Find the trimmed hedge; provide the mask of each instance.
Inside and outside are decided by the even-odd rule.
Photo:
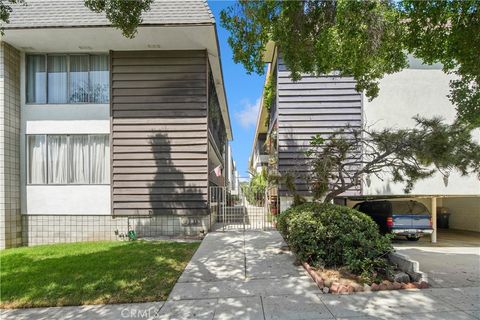
[[[277,218],[277,228],[283,235],[290,247],[301,261],[305,261],[314,266],[339,268],[344,266],[351,272],[360,276],[362,282],[372,282],[379,279],[379,274],[386,274],[391,270],[387,258],[388,253],[393,251],[389,235],[381,236],[377,225],[369,216],[351,208],[330,204],[306,203],[288,209],[280,214]]]

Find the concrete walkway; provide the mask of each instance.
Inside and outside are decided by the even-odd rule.
[[[405,254],[414,260],[419,261],[421,270],[427,273],[429,282],[432,288],[479,287],[480,287],[480,233],[451,230],[439,230],[438,239],[438,243],[434,244],[431,243],[429,237],[425,237],[414,243],[401,239],[394,241],[394,247],[400,253]]]
[[[2,319],[209,319],[418,319],[480,319],[480,287],[392,291],[359,294],[344,296],[322,294],[302,268],[294,265],[294,258],[290,252],[284,250],[285,244],[278,232],[271,232],[240,232],[210,233],[206,237],[172,291],[167,302],[121,305],[93,306],[13,310],[2,312]]]

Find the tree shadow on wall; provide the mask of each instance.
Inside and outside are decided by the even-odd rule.
[[[168,133],[157,132],[150,139],[150,151],[153,161],[147,159],[149,165],[141,169],[154,176],[147,181],[147,194],[139,197],[143,202],[142,212],[147,212],[152,217],[146,218],[136,218],[134,229],[139,237],[171,236],[184,235],[198,235],[202,225],[202,220],[208,213],[208,188],[207,181],[208,177],[207,152],[205,145],[201,143],[200,139],[190,138],[176,137],[171,141]]]

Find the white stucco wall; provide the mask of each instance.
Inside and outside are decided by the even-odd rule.
[[[364,123],[372,129],[395,128],[404,128],[413,127],[415,122],[411,117],[418,115],[426,117],[439,116],[450,122],[454,120],[456,113],[455,107],[450,102],[447,96],[449,92],[449,82],[453,77],[445,74],[439,69],[415,69],[407,69],[395,74],[385,76],[380,83],[380,95],[372,101],[364,100]],[[469,195],[473,194],[480,195],[480,181],[474,176],[462,177],[455,171],[450,176],[448,186],[444,185],[442,174],[437,174],[431,178],[423,180],[417,183],[411,193],[416,195],[427,194],[458,195]],[[403,195],[403,185],[393,183],[390,175],[385,173],[382,180],[372,176],[370,186],[363,185],[364,195]],[[480,144],[480,132],[476,131],[474,137]]]
[[[93,214],[97,215],[102,214],[111,215],[111,198],[110,185],[27,185],[26,176],[27,165],[26,160],[26,135],[31,134],[110,134],[110,117],[109,104],[75,104],[53,105],[30,105],[25,103],[25,60],[23,54],[21,65],[21,132],[20,145],[21,161],[20,165],[21,193],[21,214],[79,214],[83,215]]]
[[[110,214],[110,185],[47,185],[43,186],[33,185],[26,185],[26,207],[25,213],[32,214],[46,214],[53,215],[58,214],[63,215],[67,214],[84,215],[95,215]]]

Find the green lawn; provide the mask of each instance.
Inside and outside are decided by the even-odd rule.
[[[180,243],[161,241],[136,241],[132,242],[104,241],[94,242],[49,245],[17,248],[0,251],[0,308],[11,308],[112,303],[141,302],[165,300],[200,243]]]

